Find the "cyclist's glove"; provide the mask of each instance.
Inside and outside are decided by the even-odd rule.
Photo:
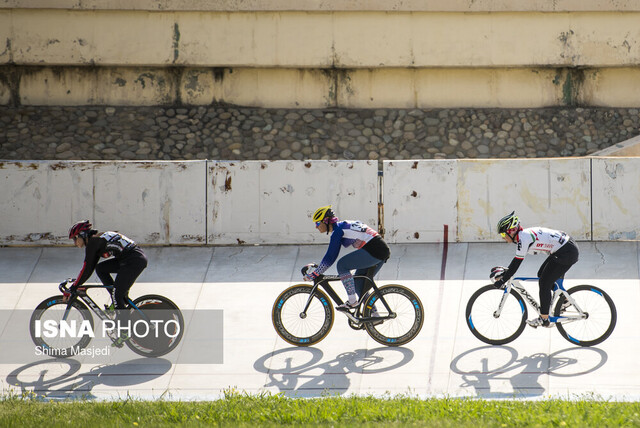
[[[65,301],[69,299],[70,298],[72,294],[76,292],[77,287],[73,286],[70,286],[67,291],[63,292],[63,294]]]
[[[303,276],[303,279],[306,281],[312,281],[320,275],[318,274],[314,271],[315,272],[308,273]]]

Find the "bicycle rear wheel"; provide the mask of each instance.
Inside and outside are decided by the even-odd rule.
[[[588,315],[586,319],[574,321],[556,323],[559,333],[570,342],[582,346],[592,346],[600,343],[607,339],[614,330],[617,319],[617,312],[614,303],[607,293],[597,287],[589,285],[580,285],[567,290],[580,309]],[[563,312],[562,308],[567,300],[563,295],[558,301],[554,310],[554,316],[580,316],[575,306],[567,306]]]
[[[379,323],[373,322],[365,322],[364,326],[369,335],[377,342],[389,346],[399,346],[408,343],[418,335],[423,325],[424,319],[424,311],[423,306],[418,296],[409,289],[401,285],[386,285],[378,289],[378,293],[372,292],[365,300],[363,314],[365,318],[371,317],[375,307],[380,318],[392,316],[390,319],[386,319]],[[381,300],[387,303],[391,311],[390,313]]]
[[[125,342],[133,352],[146,357],[157,357],[167,354],[177,347],[184,333],[184,321],[182,313],[176,304],[166,297],[158,295],[147,295],[136,298],[133,302],[138,309],[132,308],[129,313],[131,324],[134,328],[130,339]]]
[[[527,308],[523,299],[513,288],[506,297],[505,303],[499,316],[495,315],[506,290],[496,288],[492,285],[486,285],[477,290],[469,299],[466,309],[466,322],[472,334],[485,343],[493,345],[503,345],[516,339],[524,331],[527,315]]]
[[[334,320],[334,311],[330,300],[325,293],[318,289],[311,295],[313,287],[309,285],[299,284],[290,287],[281,293],[274,302],[272,313],[272,321],[277,334],[285,341],[296,346],[307,346],[315,344],[323,340],[330,331]],[[304,314],[303,311],[310,298],[309,306]]]
[[[87,330],[94,331],[94,321],[88,308],[82,301],[74,300],[70,305],[63,301],[63,295],[47,298],[37,306],[30,319],[30,335],[34,343],[44,355],[60,358],[65,358],[76,355],[89,344],[92,338],[90,334],[84,334]],[[63,323],[70,328],[71,332],[63,332]]]

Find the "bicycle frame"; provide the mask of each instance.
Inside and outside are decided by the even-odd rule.
[[[560,298],[562,296],[574,307],[578,313],[577,315],[565,315],[557,317],[550,316],[550,319],[555,322],[566,323],[586,319],[588,315],[581,309],[577,303],[566,290],[563,285],[563,278],[559,278],[554,284],[550,308],[553,308]],[[538,277],[518,277],[512,279],[507,282],[502,299],[498,308],[494,313],[494,317],[499,317],[510,291],[513,289],[525,299],[535,310],[540,315],[540,306],[536,300],[527,292],[522,283],[526,281],[539,281]]]
[[[356,316],[350,312],[344,312],[347,317],[353,322],[357,324],[373,321],[392,319],[396,317],[389,306],[384,297],[379,294],[378,289],[375,283],[370,277],[357,275],[353,278],[362,278],[367,281],[363,289],[362,295],[357,305],[361,305],[371,294],[375,294],[382,303],[387,311],[389,315],[378,317],[360,317]],[[320,286],[327,292],[332,300],[338,305],[343,305],[343,301],[328,282],[339,281],[341,277],[329,275],[322,275],[315,279],[313,287],[301,315],[306,315],[306,312],[317,289]],[[372,289],[371,293],[368,292]]]
[[[111,292],[115,286],[111,286],[100,284],[84,284],[77,289],[75,294],[70,297],[62,319],[66,321],[72,303],[75,298],[78,298],[86,304],[90,310],[96,314],[102,321],[111,320],[111,319],[95,302],[87,293],[87,289],[96,289],[101,288],[106,290],[111,296]],[[148,321],[148,317],[135,305],[131,299],[127,295],[127,302],[131,307],[135,309]],[[65,281],[59,285],[59,290],[63,293],[69,293],[69,288],[65,286],[69,282]]]

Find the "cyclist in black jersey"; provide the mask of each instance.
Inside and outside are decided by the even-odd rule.
[[[112,300],[116,309],[126,309],[126,300],[130,288],[147,265],[147,259],[141,248],[132,240],[117,232],[101,232],[92,228],[92,224],[87,220],[75,223],[69,230],[69,238],[73,240],[76,247],[85,249],[85,257],[83,266],[72,286],[73,291],[81,286],[92,274],[94,270],[104,285],[113,286],[112,293]],[[98,263],[101,257],[108,259]],[[124,315],[127,311],[116,311]],[[110,274],[116,273],[115,280]],[[66,300],[69,295],[65,295]]]

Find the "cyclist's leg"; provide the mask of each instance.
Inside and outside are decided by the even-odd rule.
[[[366,276],[368,275],[372,280],[382,267],[385,263],[382,259],[377,264],[364,268],[357,269],[354,276]],[[370,287],[370,283],[365,279],[361,277],[362,278],[354,278],[356,292],[359,298],[368,291]]]
[[[362,282],[360,285],[360,294],[359,294],[351,271],[352,269],[363,270],[366,274],[366,269],[379,263],[383,263],[382,261],[372,256],[366,251],[366,250],[360,249],[346,255],[339,260],[337,264],[337,271],[349,296],[350,301],[359,297],[362,292]]]
[[[556,281],[564,276],[571,266],[576,263],[579,257],[579,249],[572,238],[567,243],[556,252],[548,257],[539,269],[538,273],[540,288],[540,292],[541,314],[545,315],[549,315],[553,286]]]
[[[119,268],[114,282],[113,297],[117,309],[126,309],[126,300],[129,290],[137,278],[147,266],[147,260],[145,255],[141,252],[135,252],[135,253],[119,261]]]
[[[120,267],[115,279],[112,297],[116,308],[116,319],[119,328],[130,328],[129,323],[129,312],[126,308],[126,302],[129,290],[137,278],[147,266],[147,260],[143,253],[139,252],[120,260]],[[131,330],[119,330],[119,337],[116,346],[122,346],[123,341],[127,339],[132,334]]]
[[[538,273],[540,289],[540,309],[541,315],[549,315],[552,293],[552,291],[554,284],[558,279],[563,278],[567,271],[571,268],[572,264],[562,264],[550,256],[541,267]]]
[[[95,271],[97,275],[103,284],[107,286],[114,286],[114,281],[111,275],[113,273],[118,273],[120,263],[114,258],[103,261],[96,265]]]

